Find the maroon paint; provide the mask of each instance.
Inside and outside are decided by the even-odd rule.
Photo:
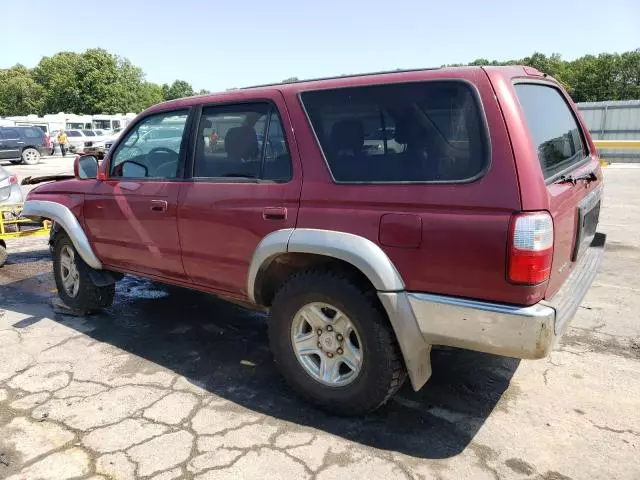
[[[546,185],[512,83],[517,79],[550,80],[533,71],[515,67],[445,69],[352,77],[301,83],[285,84],[172,101],[149,108],[144,114],[193,106],[264,100],[275,101],[282,119],[293,162],[293,180],[285,184],[254,183],[168,182],[67,181],[41,186],[29,194],[29,199],[54,200],[69,206],[84,224],[97,255],[108,267],[234,297],[245,298],[248,266],[256,246],[270,231],[292,227],[337,230],[360,235],[379,244],[394,263],[409,290],[444,294],[524,305],[532,304],[556,291],[572,269],[565,266],[574,242],[576,206],[587,193],[586,188],[566,185]],[[362,85],[460,78],[476,86],[490,132],[491,164],[483,178],[467,184],[377,185],[343,185],[333,182],[298,96],[301,91]],[[551,281],[535,286],[514,286],[506,281],[506,270],[509,223],[513,212],[547,210],[553,217],[556,231]],[[584,125],[580,119],[593,159],[574,173],[593,171],[601,178],[597,153]],[[167,201],[167,212],[151,211],[151,200]],[[109,160],[108,156],[100,172],[105,173]],[[591,184],[589,191],[601,181]]]

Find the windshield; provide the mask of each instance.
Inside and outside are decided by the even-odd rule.
[[[110,129],[111,127],[111,120],[93,120],[93,125],[95,129]]]
[[[83,130],[84,135],[87,136],[96,136],[96,133],[90,130]]]

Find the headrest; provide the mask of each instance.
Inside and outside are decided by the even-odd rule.
[[[411,122],[408,118],[404,118],[397,122],[395,126],[395,142],[402,144],[408,144],[412,134],[411,127],[410,129]]]
[[[229,129],[224,140],[225,150],[228,156],[234,159],[245,159],[245,160],[257,158],[259,153],[259,146],[256,133],[252,127],[242,126]]]
[[[351,150],[355,152],[361,150],[364,144],[364,130],[362,122],[358,120],[344,120],[335,123],[332,128],[331,135],[331,139],[332,145],[335,150]]]

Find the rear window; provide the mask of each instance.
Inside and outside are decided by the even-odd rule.
[[[24,133],[26,138],[41,138],[45,136],[44,132],[39,128],[37,127],[29,127],[24,129]]]
[[[536,84],[516,84],[515,89],[520,103],[523,109],[532,140],[535,146],[545,179],[548,179],[569,168],[584,159],[586,154],[578,124],[569,106],[559,91],[554,87]]]
[[[68,137],[78,137],[83,136],[79,133],[81,132],[73,131],[68,131],[67,134]]]
[[[463,82],[447,81],[381,85],[306,92],[300,95],[335,181],[368,183],[385,182],[452,182],[472,180],[481,174],[488,162],[488,147],[482,115],[472,88]]]

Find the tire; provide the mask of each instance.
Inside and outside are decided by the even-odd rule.
[[[3,267],[6,262],[8,257],[8,253],[6,247],[6,246],[3,241],[0,241],[0,268]]]
[[[53,266],[55,281],[59,296],[67,306],[74,310],[87,313],[94,312],[110,306],[113,302],[115,293],[115,284],[99,287],[93,283],[89,275],[90,268],[80,257],[68,236],[60,231],[55,237]],[[64,282],[68,275],[76,278],[78,283],[71,287]],[[68,260],[67,267],[63,264]]]
[[[269,339],[274,358],[285,379],[298,394],[317,407],[338,415],[360,415],[373,411],[382,405],[401,387],[407,375],[399,348],[387,318],[373,291],[364,290],[342,273],[322,270],[308,270],[291,276],[276,294],[270,313],[269,328]],[[324,320],[334,315],[330,321],[337,326],[331,330],[336,337],[328,343],[323,329],[316,329],[314,334],[323,334],[315,339],[308,338],[308,342],[316,342],[322,354],[314,353],[298,355],[295,350],[293,338],[306,339],[312,326],[301,313],[309,308],[316,312],[319,306]],[[342,362],[332,380],[318,379],[322,372],[323,355],[334,360],[357,358],[346,351],[359,351],[360,365],[357,371]],[[353,328],[352,333],[347,329],[340,338],[338,325],[345,323],[345,316]],[[306,330],[298,329],[302,317]],[[345,348],[336,350],[335,341]]]
[[[22,153],[22,162],[28,165],[37,165],[40,161],[40,154],[38,150],[33,148],[26,148]]]

